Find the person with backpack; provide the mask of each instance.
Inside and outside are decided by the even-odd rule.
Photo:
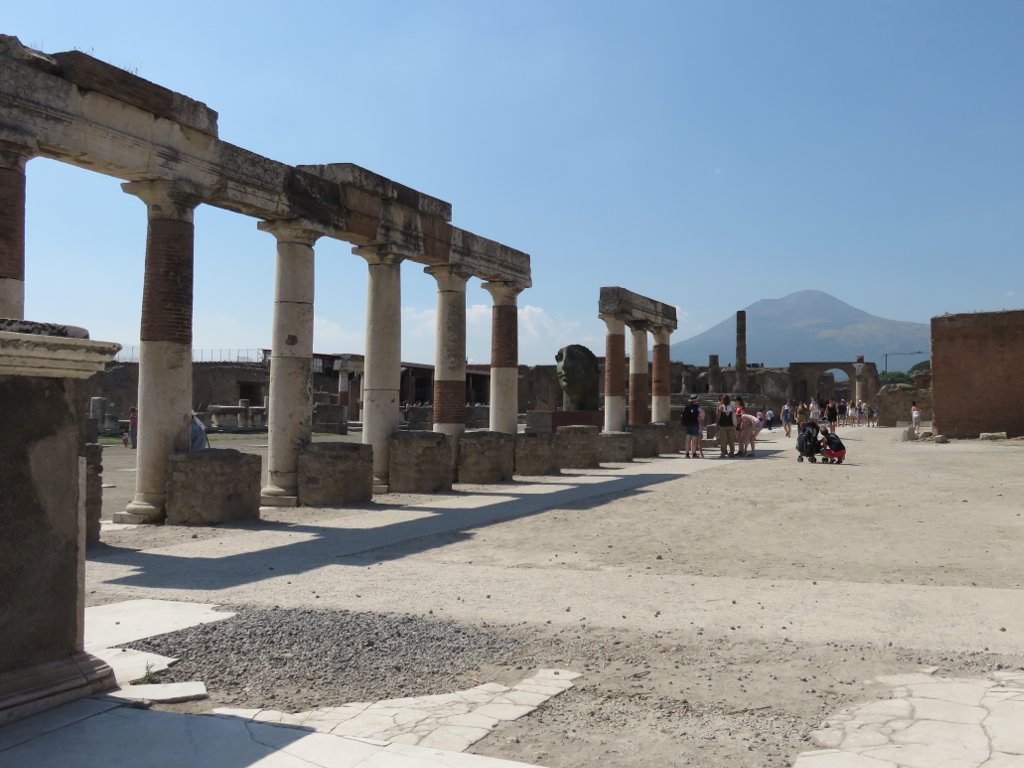
[[[684,451],[687,458],[703,457],[701,438],[703,423],[703,412],[699,404],[697,394],[692,394],[683,409],[681,419],[684,432]]]
[[[729,394],[722,394],[716,413],[716,423],[718,427],[718,440],[721,454],[720,458],[732,457],[735,453],[736,443],[736,435],[734,411]]]

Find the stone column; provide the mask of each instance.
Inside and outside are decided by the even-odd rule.
[[[736,389],[740,392],[747,392],[747,359],[746,336],[746,315],[745,311],[741,310],[736,312],[736,374],[737,378]]]
[[[470,275],[450,265],[427,267],[425,272],[434,276],[438,284],[434,379],[433,388],[433,431],[454,436],[462,434],[465,430],[466,378],[466,284]]]
[[[302,223],[282,220],[258,222],[258,228],[275,236],[277,244],[269,397],[267,483],[261,491],[261,504],[269,506],[295,506],[298,502],[298,454],[312,439],[312,396],[311,372],[313,345],[314,278],[314,243],[322,234]]]
[[[713,354],[709,356],[709,368],[708,383],[710,392],[722,392],[721,368],[719,361],[719,356]]]
[[[652,376],[652,410],[651,421],[659,423],[668,423],[671,419],[670,360],[670,345],[671,329],[656,326],[653,330],[654,338]]]
[[[371,445],[373,449],[373,473],[377,486],[387,486],[389,471],[389,438],[398,430],[400,419],[399,401],[401,368],[401,301],[400,268],[402,257],[389,252],[379,245],[354,247],[353,253],[367,260],[368,266],[368,290],[365,353],[362,443]]]
[[[163,519],[168,456],[175,450],[188,450],[192,400],[192,336],[194,209],[201,199],[188,184],[165,180],[126,182],[121,189],[139,197],[147,206],[148,224],[141,323],[138,378],[138,440],[135,496],[123,512],[114,514],[115,523],[156,523]]]
[[[0,140],[0,318],[24,319],[25,273],[25,208],[26,186],[25,166],[34,153],[29,147]]]
[[[483,283],[483,287],[491,294],[493,302],[492,315],[492,356],[490,376],[489,428],[493,431],[516,434],[518,430],[518,335],[517,298],[522,288],[512,283],[495,281]]]
[[[600,315],[607,327],[606,342],[604,392],[604,432],[620,432],[624,430],[626,419],[625,384],[625,322],[619,318],[609,315]]]
[[[647,334],[648,330],[646,324],[631,324],[631,341],[629,391],[629,423],[635,425],[649,423],[648,367]]]

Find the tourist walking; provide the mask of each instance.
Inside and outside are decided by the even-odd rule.
[[[703,456],[702,451],[701,439],[703,423],[703,411],[699,404],[697,395],[693,394],[689,397],[689,402],[684,406],[681,417],[684,434],[684,449],[686,458],[695,458]]]
[[[798,402],[796,410],[796,419],[798,427],[801,427],[808,420],[809,414],[809,410],[806,404],[802,400]]]
[[[791,437],[792,426],[795,419],[794,412],[791,403],[791,401],[787,400],[782,409],[782,421],[783,427],[786,437]]]
[[[716,410],[716,424],[718,428],[718,439],[720,451],[720,458],[730,457],[735,454],[736,444],[736,432],[734,420],[734,410],[731,404],[729,395],[723,394]]]
[[[920,433],[921,421],[922,415],[921,410],[916,403],[916,401],[912,401],[911,408],[912,425],[916,435]]]
[[[825,409],[825,417],[831,432],[835,432],[838,425],[838,408],[835,399],[829,399]]]
[[[765,423],[769,431],[772,431],[774,422],[776,415],[773,409],[769,407],[765,414]]]

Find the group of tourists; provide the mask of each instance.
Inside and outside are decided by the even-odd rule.
[[[845,398],[831,399],[812,399],[806,402],[799,400],[795,402],[787,400],[781,411],[784,432],[787,437],[792,435],[793,425],[799,427],[808,422],[819,424],[827,423],[830,431],[834,432],[838,426],[856,426],[877,427],[877,409],[863,400],[848,403]]]
[[[732,398],[727,394],[723,394],[716,410],[716,425],[718,429],[718,440],[721,458],[737,456],[754,458],[755,454],[755,445],[757,434],[764,428],[766,421],[766,413],[759,411],[754,414],[749,413],[741,397]]]

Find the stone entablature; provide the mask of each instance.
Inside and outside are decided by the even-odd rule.
[[[677,327],[677,314],[674,306],[641,295],[620,287],[601,287],[599,299],[599,314],[617,317],[628,323],[645,323],[652,327],[661,327],[674,331]]]

